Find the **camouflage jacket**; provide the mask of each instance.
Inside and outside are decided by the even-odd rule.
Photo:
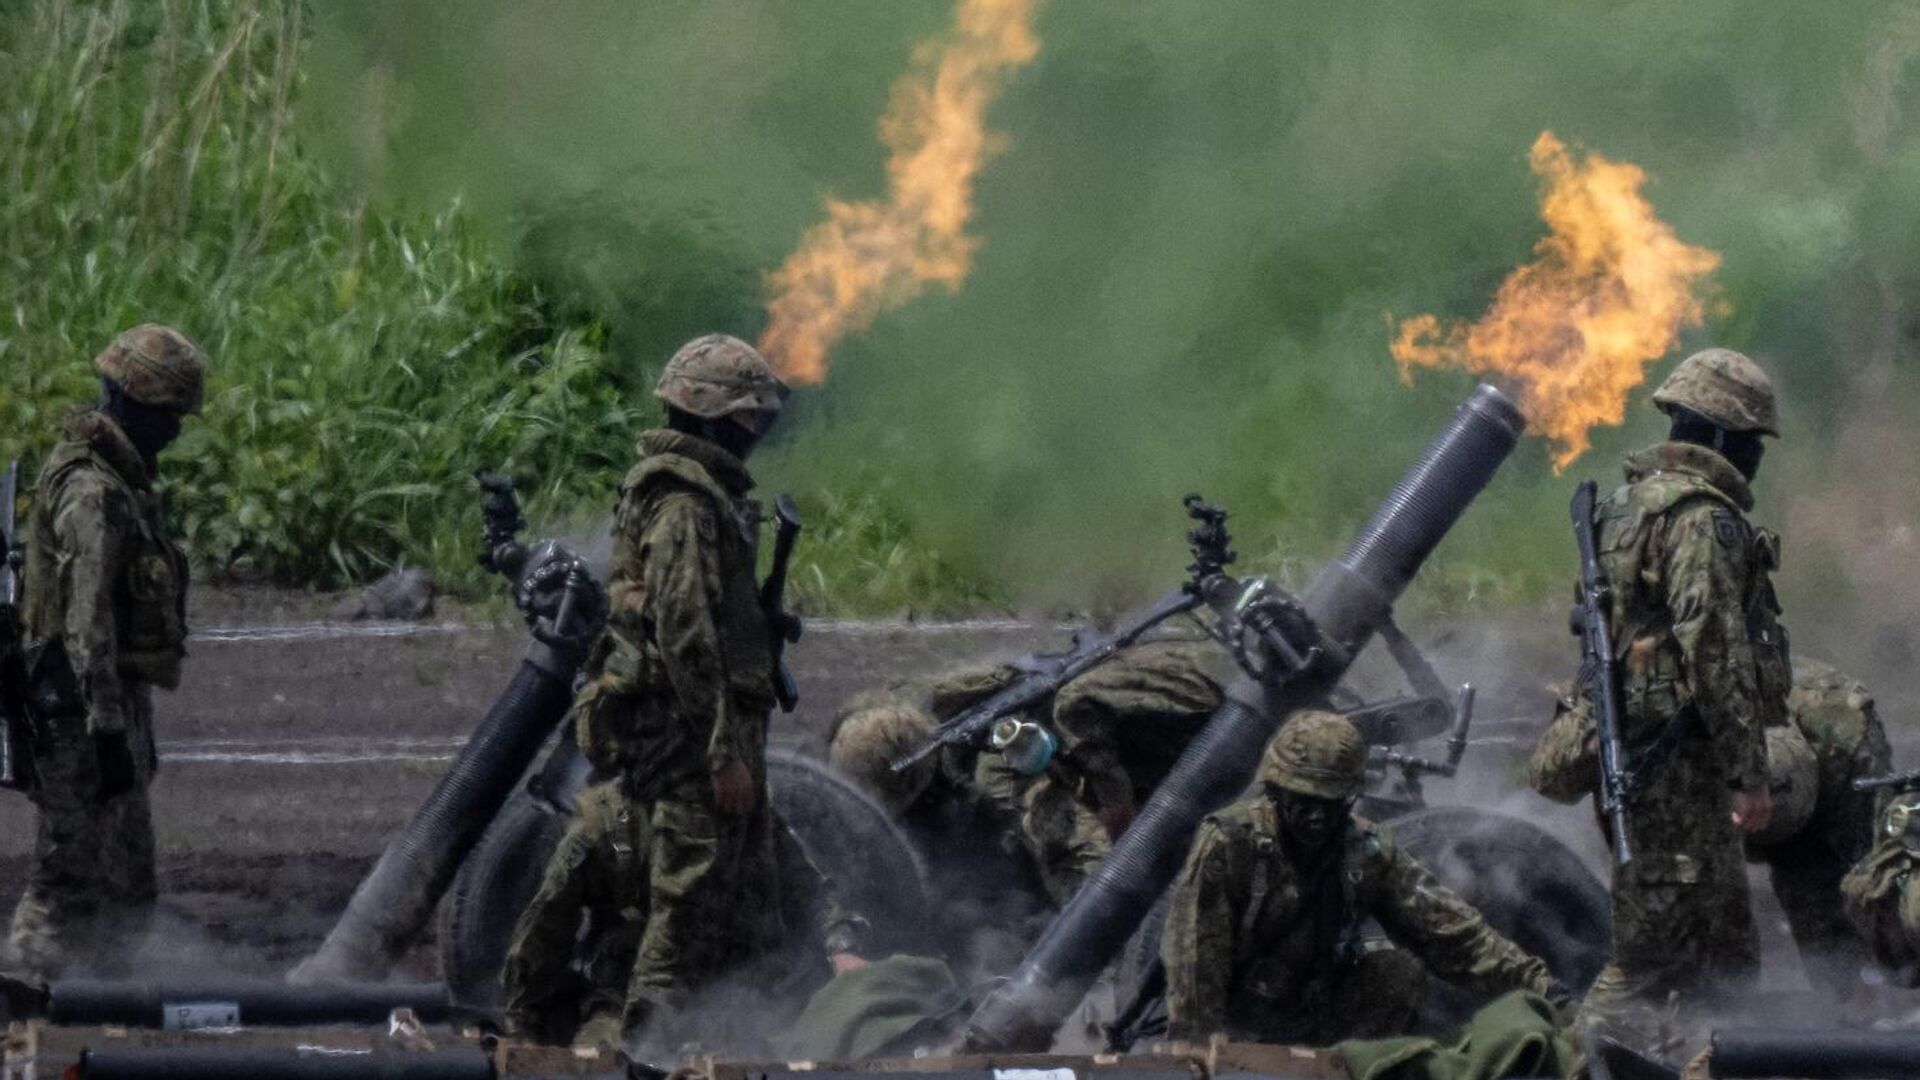
[[[1853,790],[1854,779],[1884,775],[1891,770],[1891,749],[1873,697],[1864,684],[1829,665],[1815,661],[1796,662],[1797,677],[1788,698],[1789,716],[1810,744],[1819,767],[1819,794],[1811,824],[1835,855],[1849,862],[1862,858],[1872,844],[1877,820],[1887,801],[1888,789],[1863,792]]]
[[[1426,868],[1396,847],[1389,832],[1356,816],[1343,843],[1313,866],[1298,863],[1280,839],[1277,811],[1271,799],[1257,794],[1205,820],[1172,896],[1162,939],[1171,1038],[1200,1041],[1217,1031],[1242,1039],[1290,1040],[1322,1027],[1336,981],[1359,953],[1361,922],[1374,918],[1393,941],[1414,953],[1434,975],[1474,991],[1491,994],[1519,988],[1547,994],[1553,984],[1544,964],[1492,929],[1477,911],[1442,886]]]
[[[597,766],[625,770],[642,788],[679,779],[737,759],[762,779],[768,719],[773,703],[769,625],[759,603],[755,576],[760,506],[744,497],[754,483],[739,460],[713,444],[682,433],[656,429],[642,436],[640,461],[625,479],[616,518],[608,627],[588,662],[589,681],[577,706],[581,744]]]
[[[23,612],[27,640],[37,645],[61,639],[72,662],[85,703],[88,729],[96,733],[125,731],[143,715],[148,685],[176,688],[185,654],[187,562],[166,531],[147,468],[123,431],[106,414],[87,408],[70,414],[36,484],[29,526]]]
[[[1767,782],[1764,727],[1787,722],[1788,654],[1769,575],[1777,566],[1777,538],[1748,524],[1742,514],[1753,505],[1747,482],[1723,457],[1704,447],[1667,442],[1628,458],[1625,483],[1596,508],[1600,558],[1615,588],[1611,617],[1629,754],[1663,743],[1678,745],[1664,757],[1686,759],[1680,766],[1650,765],[1640,798],[1661,799],[1656,787],[1756,790]],[[1591,790],[1596,779],[1576,738],[1585,710],[1576,710],[1567,723],[1556,725],[1535,753],[1533,779],[1537,791],[1570,801]],[[1659,779],[1668,772],[1699,772],[1698,784]]]

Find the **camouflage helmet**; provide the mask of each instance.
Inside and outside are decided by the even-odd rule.
[[[1700,351],[1683,360],[1654,393],[1653,402],[1665,413],[1679,406],[1701,415],[1725,430],[1778,436],[1775,394],[1768,376],[1755,362],[1740,352],[1718,347]]]
[[[1357,727],[1344,717],[1331,712],[1304,710],[1289,718],[1268,746],[1260,766],[1259,779],[1265,785],[1313,797],[1344,800],[1356,798],[1364,787],[1367,747]]]
[[[898,815],[914,803],[933,782],[939,767],[938,756],[931,756],[902,771],[893,771],[892,762],[916,749],[935,726],[934,719],[921,710],[887,693],[858,696],[839,717],[829,741],[828,760],[831,767],[880,801],[888,811]]]
[[[1812,818],[1819,796],[1819,766],[1812,746],[1799,729],[1790,723],[1766,728],[1766,743],[1772,811],[1768,827],[1746,838],[1750,846],[1765,847],[1786,841],[1797,835]]]
[[[190,415],[200,413],[204,395],[205,357],[198,347],[178,330],[160,324],[144,324],[122,332],[94,361],[98,374],[120,386],[133,401]]]
[[[746,411],[777,413],[790,392],[786,384],[779,379],[766,359],[746,342],[724,334],[708,334],[686,343],[672,356],[664,368],[654,393],[661,401],[700,418],[717,419]]]

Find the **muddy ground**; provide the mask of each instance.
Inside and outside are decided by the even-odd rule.
[[[267,975],[282,972],[316,946],[389,836],[427,795],[453,753],[514,672],[526,639],[519,627],[452,611],[420,624],[326,623],[323,600],[249,593],[214,596],[196,612],[196,635],[182,688],[157,700],[162,766],[153,794],[161,861],[162,919],[144,966],[175,974],[187,969]],[[1524,751],[1548,714],[1547,680],[1564,675],[1571,648],[1558,612],[1542,608],[1491,621],[1430,616],[1409,626],[1450,680],[1472,679],[1483,687],[1470,777],[1429,783],[1430,799],[1504,808],[1554,828],[1597,868],[1603,858],[1584,810],[1553,807],[1519,791]],[[797,713],[775,720],[775,739],[819,752],[834,708],[853,692],[964,660],[1065,643],[1062,627],[999,619],[957,624],[815,622],[790,656],[804,699]],[[0,796],[0,911],[12,910],[32,845],[32,815],[23,799]],[[1357,669],[1357,682],[1377,693],[1392,692],[1398,680],[1380,657],[1370,655]],[[435,975],[430,941],[409,958],[407,975]]]

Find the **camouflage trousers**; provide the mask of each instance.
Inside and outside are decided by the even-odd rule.
[[[38,815],[34,855],[25,890],[11,920],[5,968],[17,977],[38,982],[81,971],[108,976],[124,975],[147,933],[157,895],[154,840],[148,792],[152,762],[150,728],[142,722],[133,729],[136,782],[132,789],[103,803],[98,800],[98,768],[93,741],[84,731],[64,732],[36,741],[35,754],[40,783],[32,798]]]
[[[676,786],[649,804],[648,913],[627,987],[625,1026],[633,1027],[654,1016],[683,1010],[691,994],[725,971],[778,945],[782,935],[774,833],[778,822],[769,805],[764,779],[760,784],[755,810],[738,817],[722,814],[714,804],[710,781],[704,775]]]
[[[1425,967],[1412,953],[1394,946],[1366,950],[1346,966],[1325,993],[1304,1012],[1295,1009],[1282,1012],[1261,1008],[1257,994],[1247,994],[1245,999],[1229,1006],[1230,1025],[1238,1029],[1232,1035],[1261,1042],[1327,1045],[1349,1039],[1384,1038],[1412,1033],[1425,1002],[1427,975]]]
[[[1090,807],[1075,797],[1070,787],[1043,777],[1036,780],[1017,773],[997,754],[982,754],[976,770],[976,785],[1000,818],[1018,823],[1000,842],[1014,861],[1029,867],[1053,905],[1064,905],[1078,890],[1111,849],[1112,841]]]

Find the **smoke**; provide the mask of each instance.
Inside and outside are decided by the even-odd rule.
[[[1760,481],[1761,519],[1788,527],[1788,616],[1799,623],[1883,592],[1860,568],[1911,564],[1893,531],[1920,508],[1900,481],[1920,460],[1898,424],[1915,402],[1911,302],[1920,281],[1920,143],[1911,12],[1890,0],[1847,6],[1542,2],[1280,5],[1244,0],[1049,6],[1035,17],[1041,51],[987,113],[1008,148],[979,172],[969,233],[981,240],[964,290],[923,295],[837,347],[833,381],[801,394],[762,470],[769,487],[870,493],[902,509],[919,541],[1035,603],[1155,592],[1185,564],[1178,496],[1195,489],[1227,504],[1248,562],[1317,561],[1347,537],[1468,386],[1468,376],[1432,375],[1412,394],[1397,386],[1381,311],[1474,319],[1540,234],[1525,148],[1542,129],[1645,169],[1647,196],[1679,237],[1722,254],[1718,309],[1670,355],[1715,342],[1749,351],[1777,378],[1787,430]],[[483,0],[449,9],[349,0],[320,9],[305,110],[334,162],[381,198],[439,205],[456,192],[512,253],[530,222],[545,222],[543,253],[522,258],[558,294],[616,320],[609,372],[638,386],[682,338],[709,328],[756,337],[764,328],[762,283],[817,222],[824,197],[887,190],[873,129],[919,43],[940,37],[956,10],[947,0],[847,0],[828,9],[733,0],[523,5]],[[1531,444],[1463,523],[1424,581],[1445,602],[1536,594],[1565,578],[1564,497],[1544,444]],[[1619,453],[1658,438],[1662,422],[1639,396],[1575,471],[1605,478]],[[1832,654],[1861,647],[1837,633]]]

